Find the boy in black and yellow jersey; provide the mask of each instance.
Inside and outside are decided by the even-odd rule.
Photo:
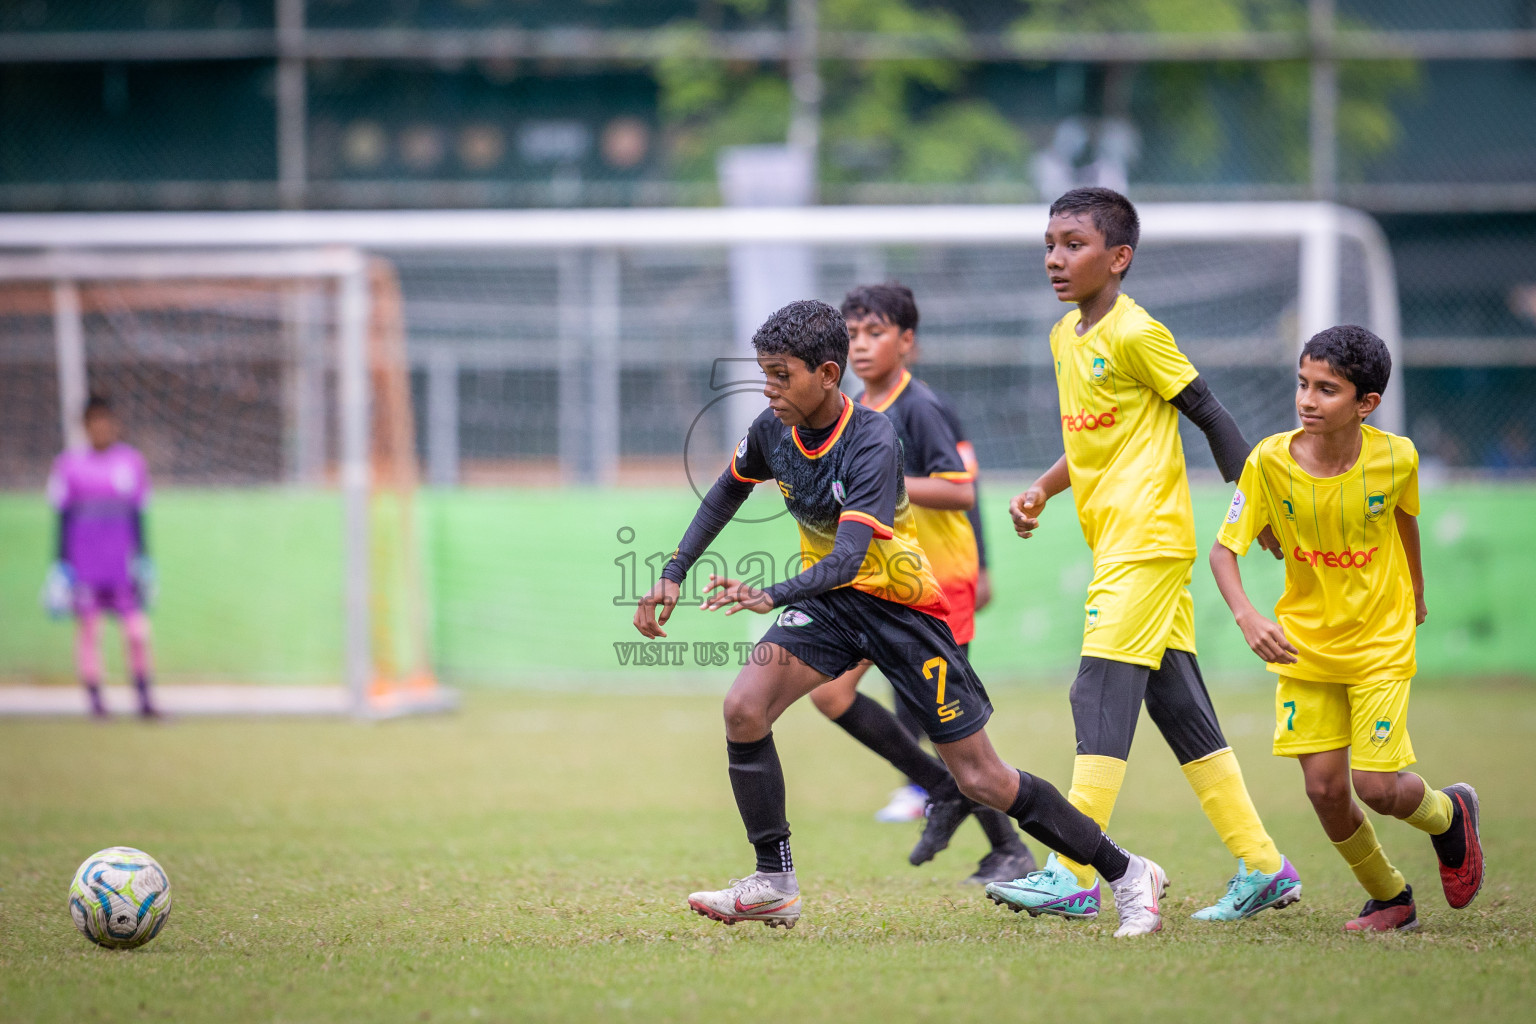
[[[865,659],[875,662],[919,719],[963,794],[1011,815],[1040,842],[1092,865],[1111,882],[1121,919],[1120,936],[1149,934],[1162,928],[1159,901],[1168,879],[1155,863],[1122,850],[1046,781],[1006,765],[993,749],[984,728],[992,710],[986,694],[943,619],[948,605],[915,538],[896,433],[888,417],[853,401],[838,390],[849,346],[842,313],[824,303],[801,300],[774,313],[752,338],[770,408],[757,418],[714,484],[657,583],[640,602],[633,623],[645,637],[662,636],[685,574],[748,497],[754,484],[774,477],[797,524],[807,569],[764,590],[712,575],[705,609],[780,611],[733,684],[724,704],[729,772],[736,803],[757,857],[756,872],[723,890],[692,893],[688,905],[698,913],[728,923],[753,920],[789,927],[802,909],[790,850],[784,780],[771,729],[788,705]]]
[[[1434,791],[1419,775],[1402,770],[1416,761],[1405,723],[1411,678],[1415,671],[1415,628],[1427,617],[1418,530],[1418,455],[1411,441],[1364,424],[1387,386],[1392,361],[1384,343],[1365,328],[1340,325],[1313,336],[1300,356],[1296,402],[1301,428],[1264,438],[1249,456],[1210,558],[1218,585],[1249,645],[1278,676],[1274,753],[1299,758],[1309,798],[1326,833],[1370,897],[1360,915],[1344,925],[1346,931],[1404,930],[1418,925],[1412,889],[1388,860],[1350,788],[1374,811],[1403,820],[1432,837],[1447,902],[1459,910],[1472,902],[1484,881],[1477,793],[1465,782]],[[1272,622],[1256,610],[1243,591],[1237,559],[1265,527],[1279,536],[1287,581]]]
[[[1236,920],[1298,900],[1302,889],[1294,868],[1278,852],[1253,807],[1234,753],[1224,738],[1197,663],[1189,582],[1195,554],[1195,530],[1178,423],[1181,411],[1204,431],[1224,479],[1236,479],[1249,448],[1231,417],[1211,393],[1166,329],[1120,289],[1139,238],[1139,218],[1128,199],[1106,188],[1083,188],[1067,193],[1051,206],[1044,263],[1057,299],[1077,304],[1051,331],[1065,454],[1010,506],[1017,533],[1026,538],[1036,529],[1048,499],[1071,486],[1084,536],[1093,554],[1080,665],[1070,696],[1078,742],[1070,800],[1103,825],[1108,822],[1120,789],[1142,702],[1179,761],[1209,820],[1239,863],[1224,897],[1194,915],[1201,920]],[[1034,889],[1068,894],[1093,883],[1092,867],[1052,860],[1034,881]],[[992,897],[1017,904],[1015,891],[1006,885],[989,887]]]
[[[850,334],[849,358],[854,372],[868,388],[856,401],[890,417],[902,450],[904,479],[917,538],[949,607],[944,619],[965,655],[973,635],[978,562],[977,538],[967,513],[975,504],[974,473],[964,459],[942,400],[904,366],[912,350],[919,316],[914,296],[907,287],[893,283],[858,287],[848,293],[841,306]],[[925,863],[944,849],[965,818],[974,812],[992,847],[967,881],[977,885],[1017,878],[1035,869],[1035,860],[1006,815],[991,808],[977,807],[956,792],[942,763],[918,746],[921,724],[914,722],[911,732],[891,711],[857,689],[870,664],[866,661],[811,693],[814,706],[843,729],[902,772],[926,794],[927,818],[922,836],[908,859],[915,865]]]

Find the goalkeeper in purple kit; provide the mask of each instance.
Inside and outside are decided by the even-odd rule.
[[[60,617],[73,613],[77,623],[76,660],[78,675],[87,692],[93,717],[107,717],[101,689],[100,622],[103,611],[118,616],[124,633],[140,715],[147,718],[160,717],[151,698],[150,628],[145,609],[151,598],[153,574],[146,547],[143,515],[150,488],[145,460],[138,450],[119,440],[120,425],[107,399],[92,395],[83,412],[88,446],[64,451],[55,459],[48,485],[49,500],[57,515],[57,553],[43,593],[49,612]]]

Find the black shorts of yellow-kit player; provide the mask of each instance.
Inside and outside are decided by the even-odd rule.
[[[935,743],[956,742],[982,729],[992,712],[991,702],[944,619],[844,586],[784,607],[761,640],[781,647],[822,674],[834,679],[867,658],[887,677],[900,701],[916,716],[927,736]]]
[[[1192,599],[1188,589],[1193,560],[1174,558],[1097,564],[1086,598],[1082,655],[1157,669],[1162,662],[1164,651],[1170,648],[1195,653]]]
[[[1307,681],[1281,675],[1276,688],[1276,724],[1273,751],[1276,756],[1298,757],[1305,754],[1350,747],[1350,768],[1362,771],[1392,773],[1416,762],[1406,722],[1411,680],[1385,680],[1353,684]]]

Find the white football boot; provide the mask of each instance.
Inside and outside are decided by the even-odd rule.
[[[1121,924],[1114,934],[1118,938],[1152,934],[1162,929],[1160,901],[1168,886],[1167,876],[1161,867],[1149,859],[1132,854],[1130,858],[1130,867],[1121,879],[1111,884],[1115,904]]]
[[[729,925],[745,921],[760,921],[770,927],[793,928],[800,914],[801,902],[797,886],[791,879],[790,884],[796,891],[787,891],[779,887],[767,875],[755,873],[744,879],[733,879],[729,888],[716,891],[702,891],[689,894],[689,907],[699,914]]]

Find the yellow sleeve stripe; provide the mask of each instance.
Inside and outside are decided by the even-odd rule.
[[[733,456],[729,464],[730,471],[732,476],[739,481],[751,484],[757,484],[763,482],[763,480],[746,477],[739,473],[735,466],[735,460]]]
[[[934,472],[929,474],[930,478],[936,478],[948,480],[954,482],[970,482],[974,480],[974,473],[967,471],[960,471],[958,472]]]
[[[891,527],[881,523],[878,519],[866,513],[852,510],[841,512],[838,521],[851,520],[864,523],[872,528],[877,539],[891,539],[894,535]]]

